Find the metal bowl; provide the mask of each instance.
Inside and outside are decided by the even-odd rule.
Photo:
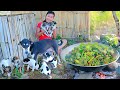
[[[65,58],[66,55],[70,53],[68,52],[70,52],[76,47],[80,45],[80,43],[76,44],[74,44],[65,48],[66,49],[63,49],[60,55],[62,60],[67,64],[69,64],[75,67],[80,69],[81,71],[90,72],[94,72],[102,70],[104,68],[110,64],[114,63],[115,62],[119,59],[119,55],[120,56],[118,51],[115,51],[115,59],[116,57],[115,61],[112,62],[107,64],[96,66],[81,66],[77,64],[73,64],[69,62],[66,61]]]

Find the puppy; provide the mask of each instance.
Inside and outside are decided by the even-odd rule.
[[[24,40],[20,41],[18,45],[19,45],[23,46],[21,47],[26,51],[24,52],[28,54],[29,52],[34,60],[35,59],[38,64],[37,55],[39,54],[43,54],[48,50],[46,49],[53,48],[53,51],[54,49],[56,56],[57,54],[57,58],[60,64],[60,59],[58,53],[58,45],[56,41],[54,40],[47,39],[39,41],[33,42],[27,39],[22,39]]]
[[[51,79],[52,78],[51,73],[51,71],[46,62],[44,62],[44,59],[40,66],[40,71],[41,73],[46,75]]]
[[[52,68],[57,68],[57,61],[54,57],[53,60],[49,61],[52,65]]]
[[[12,63],[14,67],[14,68],[18,68],[21,74],[23,66],[23,64],[21,60],[17,57],[15,56],[14,58],[13,56]]]
[[[51,54],[47,52],[43,54],[43,58],[45,59],[42,59],[46,62],[52,61],[54,57],[50,55]]]
[[[32,70],[33,72],[35,68],[37,71],[39,67],[39,63],[38,65],[35,60],[31,58],[25,58],[23,61],[24,64],[27,64],[27,70],[28,72],[30,67]]]
[[[45,31],[44,35],[45,33],[46,35],[51,37],[52,35],[53,30],[56,28],[56,24],[58,24],[54,21],[52,22],[43,22],[41,26],[41,29]]]
[[[47,52],[44,54],[42,55],[44,55],[44,59],[43,60],[48,63],[49,61],[50,63],[52,67],[52,68],[56,68],[57,66],[57,61],[54,56],[53,53],[51,54]]]
[[[8,77],[10,77],[13,69],[12,63],[10,59],[3,59],[2,61],[1,59],[0,65],[0,69],[3,75],[4,74],[6,73]]]

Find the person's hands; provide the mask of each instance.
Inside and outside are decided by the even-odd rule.
[[[46,32],[43,30],[41,30],[42,35],[44,33]]]

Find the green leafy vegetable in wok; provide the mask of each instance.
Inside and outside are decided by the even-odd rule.
[[[77,47],[74,48],[70,53],[66,55],[66,58],[65,56],[66,61],[72,64],[77,64],[81,66],[96,66],[100,65],[107,64],[115,60],[115,53],[113,48],[109,46],[95,42],[96,43],[92,43],[88,42],[90,43],[82,43]]]

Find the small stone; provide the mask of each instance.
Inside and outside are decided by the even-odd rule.
[[[75,73],[74,79],[79,79],[80,75],[79,73]]]
[[[29,78],[28,74],[23,74],[21,77],[21,79],[29,79]]]
[[[74,67],[72,65],[68,64],[66,66],[67,69],[72,69]]]
[[[65,74],[64,73],[63,78],[66,78],[67,80],[67,74]]]
[[[93,79],[92,74],[93,76],[93,72],[86,72],[84,73],[79,73],[81,74],[76,73],[74,79]]]
[[[115,62],[111,63],[113,64],[107,65],[110,67],[108,68],[115,69],[119,66],[119,63]]]
[[[75,75],[75,71],[74,70],[70,70],[70,75],[73,76]]]
[[[120,74],[120,66],[118,66],[117,70],[116,68],[116,73],[119,74]]]

